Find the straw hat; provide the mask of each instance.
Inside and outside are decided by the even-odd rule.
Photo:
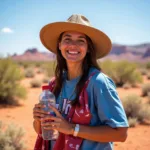
[[[111,41],[107,35],[101,31],[91,26],[90,22],[89,21],[85,16],[77,14],[75,14],[68,18],[68,20],[63,22],[56,22],[48,24],[43,27],[40,32],[40,38],[43,45],[50,51],[56,54],[57,52],[57,42],[59,37],[62,32],[69,31],[75,31],[83,33],[89,37],[90,37],[95,47],[96,55],[97,58],[101,58],[105,56],[110,52],[112,44],[111,45]]]

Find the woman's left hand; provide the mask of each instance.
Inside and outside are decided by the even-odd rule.
[[[50,108],[51,109],[55,112],[56,116],[57,117],[53,116],[50,116],[50,115],[41,119],[41,124],[44,129],[49,130],[55,129],[62,133],[67,134],[73,134],[74,128],[75,125],[70,123],[64,119],[60,113],[55,107],[51,106],[49,106]]]

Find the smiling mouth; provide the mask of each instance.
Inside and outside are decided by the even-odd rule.
[[[76,55],[80,53],[80,52],[75,51],[71,51],[67,50],[67,53],[72,55]]]

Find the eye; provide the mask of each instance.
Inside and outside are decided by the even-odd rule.
[[[83,40],[78,40],[79,43],[87,43]]]
[[[78,41],[80,42],[84,42],[86,41],[80,40]]]
[[[63,40],[66,42],[69,42],[70,40],[71,39],[67,38]]]
[[[62,42],[66,44],[69,44],[70,43],[70,39],[69,38],[66,38],[62,39]]]

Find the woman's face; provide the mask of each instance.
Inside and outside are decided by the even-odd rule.
[[[86,55],[88,47],[88,44],[86,39],[86,35],[78,32],[72,31],[68,31],[63,33],[62,38],[59,44],[59,48],[63,57],[65,58],[67,63],[76,62],[82,62],[84,58]]]

